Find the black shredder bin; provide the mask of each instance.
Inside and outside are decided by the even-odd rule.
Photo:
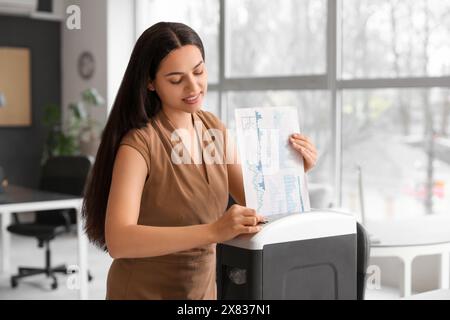
[[[241,235],[229,241],[217,245],[217,286],[218,300],[230,300],[241,299],[245,300],[312,299],[357,299],[357,246],[356,221],[353,215],[335,211],[314,210],[310,212],[267,217],[269,221],[260,232],[250,235]]]

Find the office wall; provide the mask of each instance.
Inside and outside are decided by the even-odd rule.
[[[79,100],[81,92],[86,89],[91,87],[96,88],[101,95],[106,99],[107,93],[107,0],[70,0],[66,2],[66,6],[72,5],[76,5],[80,7],[81,15],[81,29],[69,30],[66,26],[66,21],[61,25],[62,39],[62,45],[61,49],[62,59],[62,80],[63,84],[62,89],[63,111],[64,117],[67,118],[68,105]],[[89,51],[93,54],[95,61],[95,71],[91,79],[85,80],[80,77],[77,67],[80,54],[85,51]],[[95,119],[102,122],[106,119],[106,112],[102,109],[95,109],[92,114]]]
[[[131,53],[135,43],[135,26],[134,1],[110,0],[108,2],[107,29],[108,38],[107,49],[108,56],[107,58],[108,94],[107,98],[108,104],[108,108],[111,108],[122,80],[131,55]]]
[[[0,15],[0,46],[23,47],[30,48],[31,58],[31,97],[32,125],[28,127],[0,127],[0,164],[5,170],[8,179],[10,183],[32,187],[37,187],[39,178],[39,167],[46,136],[46,131],[42,124],[43,108],[50,103],[61,104],[60,35],[60,22],[37,20],[24,17]]]
[[[134,1],[112,0],[66,0],[65,5],[78,5],[81,10],[81,30],[68,30],[63,23],[62,28],[63,92],[64,112],[67,113],[69,103],[78,100],[80,92],[87,88],[92,87],[96,88],[106,101],[106,107],[94,110],[93,115],[95,119],[101,122],[105,121],[116,95],[131,54],[135,41],[134,14]],[[77,66],[79,54],[85,51],[91,51],[96,59],[96,70],[91,80],[84,80],[78,75]]]

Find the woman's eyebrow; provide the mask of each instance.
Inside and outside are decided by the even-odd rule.
[[[166,76],[164,77],[175,75],[182,75],[185,73],[181,72],[172,72],[164,75]],[[200,61],[193,69],[193,70],[200,66],[203,62],[204,61]]]

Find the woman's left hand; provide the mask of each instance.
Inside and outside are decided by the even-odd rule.
[[[317,150],[315,146],[309,138],[303,135],[299,134],[292,134],[289,139],[290,144],[296,151],[300,153],[304,160],[305,173],[312,169],[316,165],[317,159]]]

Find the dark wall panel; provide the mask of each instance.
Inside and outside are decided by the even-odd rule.
[[[6,176],[11,184],[16,184],[31,187],[38,187],[39,169],[46,136],[46,130],[42,123],[43,111],[45,106],[51,103],[61,105],[61,91],[60,22],[37,20],[23,17],[0,15],[0,47],[24,47],[30,49],[31,61],[31,99],[32,125],[28,127],[0,127],[0,165],[4,168]]]
[[[53,2],[52,0],[39,0],[38,3],[38,11],[47,12],[52,12]]]

